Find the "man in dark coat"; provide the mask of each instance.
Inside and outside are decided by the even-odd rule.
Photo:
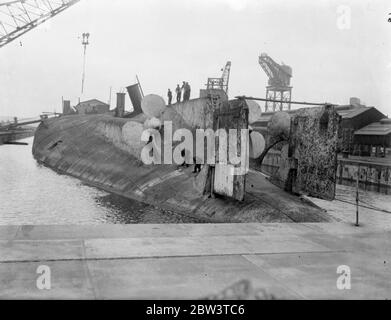
[[[185,91],[186,89],[186,100],[189,100],[190,98],[191,87],[190,86],[188,82],[186,82]]]
[[[172,97],[172,93],[170,89],[168,89],[168,94],[167,92],[168,100],[168,105],[171,105]]]
[[[179,85],[178,83],[175,92],[176,90],[176,96],[177,102],[180,102],[181,98],[181,89]]]

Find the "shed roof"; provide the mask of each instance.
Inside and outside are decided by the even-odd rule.
[[[341,108],[337,107],[336,110],[338,114],[343,118],[341,119],[350,119],[355,117],[375,107],[358,106],[360,107],[343,108]]]
[[[93,103],[102,104],[100,105],[105,105],[109,106],[108,104],[101,101],[97,99],[89,99],[91,100],[82,101],[78,103],[76,107],[80,105],[88,104]]]
[[[372,135],[384,136],[390,134],[391,134],[391,124],[387,121],[382,121],[380,122],[375,122],[368,125],[354,132],[354,135],[369,135],[374,136]]]
[[[361,106],[343,105],[339,105],[335,107],[336,112],[343,118],[341,119],[351,119],[367,111],[372,109],[375,110],[380,113],[375,107]],[[269,122],[272,116],[275,112],[264,112],[261,116],[256,122],[261,123]],[[298,110],[300,109],[292,109],[294,110],[284,111],[289,113],[290,114],[294,114]]]

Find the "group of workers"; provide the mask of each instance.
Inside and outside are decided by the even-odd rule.
[[[176,101],[179,102],[181,101],[182,93],[183,91],[183,101],[188,101],[190,98],[190,94],[191,90],[190,86],[188,82],[183,81],[181,88],[178,83],[177,86],[175,90],[176,96]],[[168,99],[168,105],[171,105],[172,99],[172,92],[169,88],[167,93]]]

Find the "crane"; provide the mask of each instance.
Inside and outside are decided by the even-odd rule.
[[[275,112],[277,108],[280,110],[286,109],[290,110],[291,104],[291,94],[292,88],[290,85],[290,80],[292,76],[292,68],[289,66],[282,63],[281,65],[277,63],[269,56],[265,53],[262,53],[259,57],[259,63],[262,68],[266,74],[269,78],[268,82],[268,86],[266,88],[266,99],[275,101],[265,101],[265,111],[267,112],[271,106]]]
[[[79,0],[19,0],[15,1],[11,1],[0,3],[0,48],[21,36],[61,12],[78,2]]]
[[[224,91],[224,92],[228,94],[228,89],[229,79],[230,73],[231,63],[229,60],[221,71],[223,72],[221,77],[219,78],[208,78],[207,87],[207,89],[220,89]]]

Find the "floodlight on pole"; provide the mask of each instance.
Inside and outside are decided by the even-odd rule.
[[[84,90],[85,75],[86,57],[86,50],[87,46],[89,43],[89,38],[90,34],[88,33],[83,33],[82,36],[82,44],[84,48],[83,61],[83,68],[82,79],[81,94],[83,94]]]

